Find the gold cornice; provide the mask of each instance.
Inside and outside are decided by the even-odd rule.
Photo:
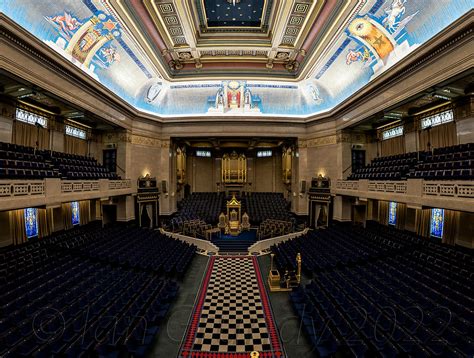
[[[128,11],[124,7],[122,3],[123,0],[117,0],[108,3],[117,13],[120,17],[122,21],[122,26],[126,29],[129,36],[135,40],[140,46],[144,48],[146,54],[150,60],[151,64],[158,69],[158,73],[167,80],[171,81],[172,79],[168,74],[168,70],[164,67],[162,63],[158,57],[156,51],[152,49],[147,40],[137,26],[134,20],[129,16]],[[134,36],[137,36],[141,39],[139,40]]]
[[[302,45],[306,38],[309,32],[310,32],[315,21],[320,14],[321,11],[327,0],[317,0],[314,1],[310,10],[310,15],[306,17],[305,22],[304,22],[300,32],[297,37],[294,47],[298,48]]]
[[[287,25],[280,20],[276,22],[276,16],[282,15],[281,10],[284,6],[290,13],[297,2],[293,0],[288,8],[289,2],[276,0],[268,19],[269,29],[268,35],[259,33],[244,33],[247,43],[237,34],[229,34],[205,33],[205,37],[201,37],[201,32],[195,28],[190,40],[189,33],[185,28],[181,30],[187,44],[174,44],[171,36],[160,15],[157,0],[144,0],[143,4],[152,22],[159,33],[161,33],[170,54],[174,60],[184,63],[210,63],[249,62],[267,64],[261,56],[218,56],[201,55],[200,51],[209,50],[210,48],[219,49],[228,48],[234,50],[244,47],[250,48],[255,51],[267,51],[267,62],[280,63],[285,62],[275,57],[277,53],[290,51],[289,56],[290,61],[295,55],[290,52],[296,50],[305,40],[312,28],[314,22],[320,14],[327,0],[316,0],[310,4],[311,8],[293,46],[287,46],[279,44],[272,40],[275,35],[274,31],[280,31],[284,34]],[[313,61],[318,59],[319,47],[311,54],[311,58],[304,61],[304,65],[297,73],[268,71],[266,67],[251,69],[241,69],[246,75],[239,75],[238,73],[228,74],[228,69],[222,69],[226,74],[221,76],[215,74],[214,69],[210,69],[213,73],[196,76],[195,72],[191,75],[184,74],[180,77],[179,72],[172,76],[169,67],[149,44],[149,40],[139,29],[135,19],[131,17],[122,0],[112,1],[108,0],[109,4],[122,19],[123,25],[131,36],[144,50],[152,65],[165,80],[173,82],[216,80],[233,78],[237,79],[268,80],[268,73],[275,73],[274,81],[293,83],[302,80],[308,68],[312,66],[314,72]],[[186,23],[191,26],[199,27],[199,22],[189,9],[195,7],[194,2],[169,0],[174,9],[173,16],[177,16],[179,22],[178,26],[182,26]],[[345,11],[356,0],[350,0],[342,10],[338,10],[338,17],[336,22],[327,30],[325,38],[328,38],[339,24],[339,19],[346,15]],[[192,58],[185,61],[178,58],[178,51],[192,52]],[[252,38],[250,47],[247,39]],[[205,74],[205,69],[198,71]],[[274,27],[278,26],[279,30]]]
[[[172,38],[167,28],[164,24],[164,21],[158,9],[154,0],[144,0],[143,3],[148,13],[159,33],[161,34],[165,33],[167,35],[162,37],[165,41],[169,49],[173,48],[175,44],[173,43]],[[179,21],[178,13],[173,16],[177,16]],[[172,5],[175,6],[174,2],[171,2]]]

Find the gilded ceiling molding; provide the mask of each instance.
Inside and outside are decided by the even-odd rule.
[[[294,5],[290,14],[290,16],[287,22],[283,37],[279,46],[282,47],[288,47],[292,48],[295,47],[296,41],[303,27],[308,16],[311,12],[311,8],[317,1],[309,0],[298,0]]]
[[[204,0],[183,1],[173,0],[143,0],[145,1],[117,2],[109,1],[110,8],[115,8],[118,15],[126,18],[130,30],[144,41],[155,41],[163,57],[160,62],[167,65],[167,75],[178,78],[196,74],[196,69],[203,69],[208,75],[218,75],[221,71],[228,74],[230,61],[234,65],[232,71],[241,75],[255,75],[258,71],[265,77],[272,76],[285,77],[297,75],[301,69],[301,58],[308,52],[300,46],[313,28],[313,24],[328,0],[265,0],[262,23],[257,32],[252,32],[252,27],[224,26],[212,28],[205,23]],[[142,26],[146,26],[148,33],[136,33]],[[320,21],[328,20],[327,16]],[[330,12],[335,8],[331,6]]]
[[[145,6],[152,17],[153,18],[154,13],[157,13],[160,21],[168,36],[171,40],[174,48],[181,47],[185,47],[189,46],[186,39],[180,16],[176,10],[174,3],[172,1],[160,0],[148,0],[144,2]]]

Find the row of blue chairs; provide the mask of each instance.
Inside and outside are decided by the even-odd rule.
[[[312,271],[313,281],[290,294],[292,305],[300,318],[304,329],[319,356],[335,356],[339,355],[361,357],[375,356],[386,357],[412,356],[421,357],[472,357],[474,353],[474,292],[472,285],[474,277],[474,261],[472,252],[423,239],[412,234],[369,222],[367,229],[342,225],[331,228],[325,239],[330,245],[336,240],[335,246],[322,247],[325,255],[336,257],[340,252],[341,260],[335,265],[321,265]],[[355,261],[346,261],[346,252],[334,232],[339,232],[344,239],[350,232],[366,251],[366,243],[376,237],[401,245],[396,249],[385,241],[388,250],[383,250],[374,256],[361,256]],[[318,244],[322,237],[305,238],[305,242]],[[313,253],[302,251],[303,261]],[[313,256],[317,262],[323,256]],[[343,243],[353,244],[350,240]]]
[[[161,238],[152,236],[150,230],[124,227],[99,229],[97,225],[91,224],[33,242],[6,249],[0,252],[2,267],[0,271],[0,357],[56,356],[79,357],[101,356],[108,357],[131,356],[145,356],[150,349],[156,336],[179,289],[176,281],[163,277],[161,273],[149,267],[132,267],[127,263],[87,255],[87,243],[100,242],[122,232],[119,242],[123,244],[127,236],[133,234],[136,247],[140,247],[140,242],[160,242]],[[181,255],[182,267],[187,267]],[[117,251],[121,245],[113,245]],[[129,246],[128,250],[134,250],[134,246]],[[104,242],[114,244],[113,240]],[[19,270],[26,266],[28,270]]]
[[[173,276],[182,277],[186,271],[195,254],[196,246],[175,240],[153,230],[146,229],[115,227],[116,228],[98,229],[72,238],[61,236],[50,239],[59,247],[77,250],[88,257],[131,268],[152,271],[158,274],[164,274],[169,277]]]

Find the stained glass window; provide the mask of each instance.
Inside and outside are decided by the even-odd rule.
[[[431,212],[430,232],[430,236],[438,238],[442,238],[443,234],[444,220],[444,209],[434,208],[433,208]]]
[[[74,225],[78,225],[80,222],[79,206],[79,202],[75,201],[77,202],[71,202],[72,216],[72,224]]]
[[[388,224],[391,225],[396,225],[396,219],[397,203],[395,202],[389,202],[389,213]]]
[[[37,212],[37,208],[26,208],[25,210],[24,208],[25,225],[25,229],[27,238],[35,237],[38,236],[38,231]]]

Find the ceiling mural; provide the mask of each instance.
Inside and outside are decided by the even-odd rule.
[[[350,20],[341,35],[337,38],[327,56],[323,58],[317,66],[310,87],[319,93],[323,90],[327,91],[328,96],[318,95],[319,99],[302,112],[307,113],[315,113],[328,110],[332,108],[355,93],[368,83],[391,67],[464,14],[472,9],[472,2],[465,0],[448,1],[426,0],[372,0],[365,3],[354,17]]]
[[[470,0],[367,0],[354,2],[356,7],[351,16],[344,21],[342,29],[313,65],[314,70],[309,79],[298,82],[247,80],[216,80],[171,82],[164,79],[124,22],[107,0],[58,0],[45,2],[33,0],[3,0],[0,4],[1,11],[82,70],[85,76],[92,77],[139,110],[161,116],[177,116],[200,115],[217,116],[230,115],[263,116],[307,116],[328,111],[355,93],[472,8]],[[209,27],[215,20],[215,26],[261,26],[262,15],[269,1],[195,0],[204,7]],[[177,8],[174,1],[158,1],[161,6]],[[181,55],[185,54],[191,59],[197,52],[183,49]],[[306,13],[313,2],[305,0],[306,8]],[[223,51],[217,48],[202,51]],[[291,8],[292,13],[301,8]],[[219,24],[220,20],[230,23]]]
[[[45,5],[44,1],[26,0],[20,2],[13,0],[5,0],[0,3],[0,10],[93,78],[133,105],[138,105],[135,96],[144,83],[159,75],[153,72],[147,58],[141,54],[141,50],[133,42],[118,20],[109,10],[105,3],[100,1],[86,0],[80,1],[56,0]]]

